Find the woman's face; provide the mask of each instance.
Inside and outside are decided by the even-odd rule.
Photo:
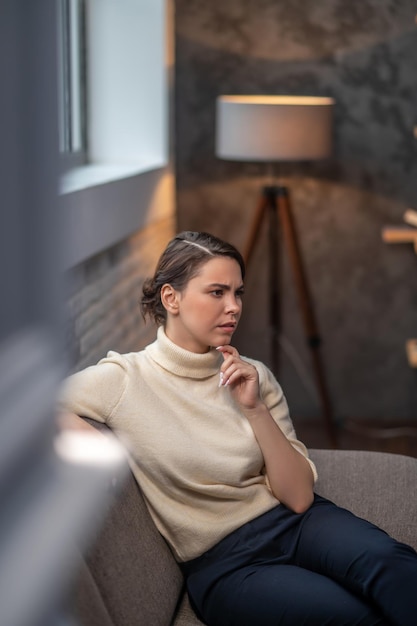
[[[216,347],[230,343],[240,317],[242,308],[243,281],[239,264],[233,259],[229,257],[214,257],[201,266],[198,275],[191,279],[184,290],[180,292],[171,289],[165,331],[169,339],[184,349],[198,353],[203,353],[209,350],[210,346]]]

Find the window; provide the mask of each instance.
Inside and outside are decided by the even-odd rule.
[[[87,100],[86,77],[87,60],[86,49],[86,0],[60,0],[58,16],[59,72],[60,136],[60,150],[64,157],[66,166],[78,165],[86,161],[87,143]]]
[[[172,31],[173,17],[173,0],[84,0],[84,46],[87,50],[87,61],[84,57],[86,117],[85,129],[86,143],[85,161],[78,167],[67,167],[60,180],[60,206],[67,224],[66,267],[72,266],[123,239],[163,212],[174,211],[174,180],[169,148],[169,104],[172,100],[174,55]]]
[[[84,168],[75,168],[62,178],[61,192],[69,193],[165,166],[168,161],[167,70],[165,53],[166,33],[166,0],[60,0],[61,16],[60,25],[62,48],[61,58],[62,141],[68,150],[64,155],[70,155],[69,166],[80,165],[72,158],[77,152],[68,148],[83,144]]]

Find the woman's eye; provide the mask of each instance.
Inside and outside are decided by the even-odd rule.
[[[211,292],[214,296],[219,297],[221,297],[223,295],[223,291],[219,289],[218,290],[214,290]]]

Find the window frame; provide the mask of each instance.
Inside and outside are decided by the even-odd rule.
[[[87,81],[86,0],[59,0],[58,7],[59,108],[59,127],[61,162],[63,171],[67,171],[75,167],[83,165],[87,162],[88,147],[87,140]]]

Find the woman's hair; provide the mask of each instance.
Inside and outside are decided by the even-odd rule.
[[[140,303],[141,310],[143,317],[150,316],[159,326],[166,322],[166,311],[161,300],[161,287],[167,283],[180,292],[185,289],[190,279],[197,275],[201,266],[214,257],[219,256],[228,257],[236,260],[240,267],[243,280],[245,273],[245,266],[243,258],[239,251],[232,245],[208,233],[186,231],[179,234],[170,241],[158,262],[154,276],[145,281],[143,287],[143,293]]]

